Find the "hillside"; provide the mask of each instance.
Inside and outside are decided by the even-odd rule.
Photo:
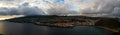
[[[114,32],[119,32],[120,30],[120,25],[119,27],[120,23],[117,18],[113,18],[101,17],[94,17],[80,16],[63,16],[49,15],[35,15],[33,16],[28,16],[17,18],[5,20],[6,21],[12,22],[25,23],[32,23],[36,25],[46,26],[59,27],[66,27],[64,28],[68,27],[81,26],[94,26],[102,28],[113,31]]]

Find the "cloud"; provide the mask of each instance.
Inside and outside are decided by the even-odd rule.
[[[97,13],[101,13],[110,15],[114,15],[114,16],[120,15],[120,14],[117,13],[120,13],[120,11],[117,10],[120,10],[119,7],[120,9],[120,0],[106,0],[100,1],[102,0],[96,0],[96,4],[95,4],[93,12],[94,11]],[[115,12],[117,12],[116,15],[115,14]]]
[[[44,12],[40,9],[36,7],[21,7],[19,8],[0,8],[0,9],[4,9],[2,10],[0,10],[0,15],[44,15]]]
[[[120,11],[119,12],[120,8],[120,0],[0,0],[0,14],[8,14],[9,16],[9,12],[11,14],[18,14],[29,15],[38,14],[42,15],[40,14],[49,15],[60,15],[75,14],[82,14],[80,13],[85,14],[107,14],[102,16],[119,16],[120,14],[119,15]]]

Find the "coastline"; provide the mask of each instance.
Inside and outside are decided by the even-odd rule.
[[[99,28],[105,29],[112,32],[116,32],[116,33],[120,31],[118,30],[106,27],[100,26],[95,26]]]

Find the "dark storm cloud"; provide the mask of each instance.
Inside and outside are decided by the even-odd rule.
[[[44,15],[44,12],[40,9],[36,7],[22,7],[18,8],[0,8],[1,9],[5,9],[3,10],[0,11],[0,15]]]

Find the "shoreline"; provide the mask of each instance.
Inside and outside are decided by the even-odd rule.
[[[71,24],[66,23],[68,24],[64,23],[66,24],[59,23],[55,24],[50,25],[52,24],[48,25],[50,24],[43,24],[39,23],[41,24],[37,23],[39,24],[35,23],[30,23],[32,24],[42,26],[54,27],[58,27],[62,28],[60,27],[65,28],[71,28],[77,26],[93,26],[95,25],[75,25],[71,23]],[[120,31],[118,30],[106,27],[100,26],[95,26],[96,27],[104,29],[112,32],[116,32],[116,33]],[[8,22],[10,21],[6,21],[4,22]],[[12,23],[17,23],[15,22],[14,22]]]
[[[116,30],[111,28],[100,26],[96,26],[96,27],[104,29],[112,32],[116,32],[116,33],[120,31],[118,30]]]

